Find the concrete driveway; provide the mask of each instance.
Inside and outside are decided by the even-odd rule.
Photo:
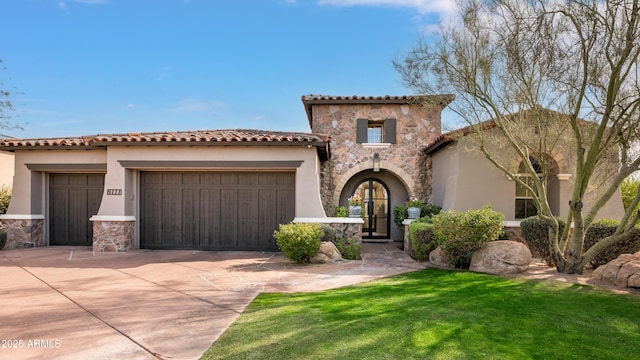
[[[303,292],[329,289],[421,269],[425,266],[414,261],[392,244],[363,244],[363,261],[346,261],[334,264],[299,265],[290,263],[278,253],[240,252],[158,251],[141,250],[124,253],[93,253],[87,247],[53,247],[0,251],[0,359],[197,359],[227,328],[260,292]]]

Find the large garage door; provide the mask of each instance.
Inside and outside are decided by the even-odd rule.
[[[175,172],[142,172],[140,176],[141,197],[140,202],[140,234],[141,248],[162,249],[246,250],[278,250],[272,233],[278,228],[278,224],[291,222],[295,215],[295,173]]]
[[[102,197],[104,185],[104,174],[50,174],[49,200],[49,213],[50,245],[71,245],[92,246],[92,225],[89,219],[98,212]]]

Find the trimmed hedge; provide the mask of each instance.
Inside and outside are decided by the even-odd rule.
[[[537,216],[532,216],[521,221],[520,225],[521,235],[525,240],[529,248],[533,253],[546,261],[547,265],[553,266],[554,264],[549,248],[549,226],[547,222]],[[563,219],[557,218],[559,225],[559,233],[563,233],[566,223]]]
[[[417,260],[428,260],[430,251],[431,252],[438,246],[434,236],[432,235],[433,227],[433,223],[418,222],[416,221],[409,225],[409,237],[414,255]]]
[[[320,248],[322,238],[324,234],[323,230],[316,224],[299,223],[280,224],[279,230],[274,231],[274,235],[277,244],[286,258],[299,263],[306,263],[317,254]]]
[[[433,217],[433,233],[439,246],[448,253],[451,259],[451,265],[456,268],[461,268],[465,269],[469,268],[471,258],[474,252],[484,246],[487,242],[497,240],[504,227],[504,215],[487,207],[486,208],[477,210],[470,210],[466,212],[451,211],[441,212]]]
[[[620,241],[615,244],[608,247],[594,258],[590,263],[594,269],[615,259],[622,254],[632,254],[640,251],[640,229],[633,230],[631,235],[625,239]],[[618,220],[599,220],[592,223],[585,235],[584,242],[584,247],[585,251],[601,240],[614,234],[617,227],[620,223]]]

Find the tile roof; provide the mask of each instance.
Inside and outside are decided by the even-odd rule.
[[[230,143],[248,145],[264,145],[261,143],[270,143],[270,145],[290,145],[296,143],[304,143],[316,146],[325,146],[328,140],[325,136],[308,133],[236,129],[232,130],[202,130],[192,131],[158,132],[115,134],[101,134],[77,137],[59,138],[25,139],[6,139],[0,140],[0,150],[66,148],[70,147],[77,148],[103,148],[107,146],[126,145],[132,145],[136,144],[145,145],[152,143],[167,145],[194,145],[198,143],[204,145],[229,145]]]
[[[389,95],[381,96],[346,96],[318,95],[311,94],[302,96],[302,101],[304,105],[310,125],[312,125],[312,105],[352,104],[415,104],[432,102],[437,104],[443,108],[449,105],[455,99],[455,95],[450,94],[438,95],[413,95],[393,96]]]

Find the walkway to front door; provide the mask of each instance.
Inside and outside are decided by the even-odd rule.
[[[354,192],[359,194],[364,201],[364,214],[363,239],[388,239],[390,230],[390,193],[388,187],[384,183],[377,179],[373,178],[369,178],[361,182]]]

